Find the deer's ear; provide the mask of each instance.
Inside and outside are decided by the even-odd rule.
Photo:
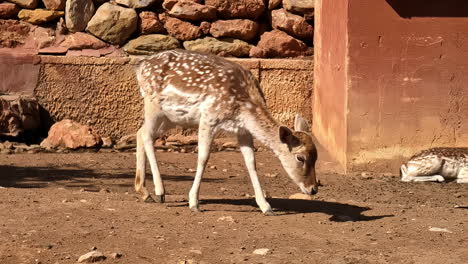
[[[299,139],[293,135],[293,133],[288,127],[284,126],[280,126],[279,129],[279,137],[281,142],[288,145],[289,149],[300,144]]]
[[[298,114],[296,114],[294,124],[294,129],[295,131],[310,132],[309,127],[309,126],[306,120]]]

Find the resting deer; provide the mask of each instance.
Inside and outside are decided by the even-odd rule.
[[[141,94],[144,99],[144,123],[137,133],[137,156],[135,188],[145,202],[154,202],[145,186],[145,152],[150,165],[155,187],[156,202],[164,202],[165,192],[155,155],[153,144],[155,138],[176,125],[184,127],[198,127],[198,162],[193,185],[189,193],[189,206],[192,211],[199,211],[198,201],[200,184],[209,156],[212,142],[217,133],[222,130],[236,134],[254,190],[257,204],[265,215],[273,215],[271,207],[264,197],[257,174],[253,146],[253,136],[272,149],[279,159],[290,178],[299,186],[303,193],[315,194],[318,190],[315,172],[315,164],[317,157],[317,152],[311,136],[307,131],[309,127],[303,118],[296,116],[295,123],[295,131],[280,125],[273,119],[268,110],[258,82],[252,74],[237,64],[216,56],[182,50],[171,50],[162,52],[142,60],[137,67],[136,72]]]
[[[401,166],[401,181],[408,182],[413,181],[417,182],[426,181],[444,182],[446,178],[449,179],[456,179],[457,183],[468,183],[468,148],[433,148],[431,149],[425,150],[411,157],[407,163]]]

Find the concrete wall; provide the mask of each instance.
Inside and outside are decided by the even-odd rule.
[[[0,53],[0,76],[4,77],[0,81],[0,92],[7,93],[13,92],[32,93],[38,98],[39,102],[51,115],[54,120],[69,118],[82,123],[94,126],[101,135],[116,138],[136,132],[142,120],[142,102],[136,81],[133,68],[135,60],[130,58],[104,58],[82,57],[43,56],[16,54]],[[311,108],[313,80],[313,61],[309,59],[293,59],[289,60],[275,59],[232,59],[245,67],[250,69],[259,80],[269,106],[275,118],[285,124],[292,125],[294,116],[297,112],[303,114],[307,119],[312,120]],[[23,78],[29,80],[18,83],[13,90],[9,84]],[[14,65],[18,71],[14,72],[4,65]],[[30,68],[35,69],[36,75],[30,77]]]
[[[316,96],[322,105],[333,103],[336,97],[340,97],[343,90],[346,94],[346,161],[339,159],[346,171],[355,171],[368,170],[397,172],[398,167],[403,160],[422,149],[438,146],[468,146],[468,32],[465,28],[468,23],[468,4],[462,1],[348,0],[321,1],[320,17],[334,11],[343,6],[347,6],[347,13],[334,16],[346,25],[346,33],[340,38],[347,39],[334,44],[347,51],[336,54],[341,60],[347,61],[345,88],[338,91],[332,91],[323,82],[331,77],[321,73],[320,68],[333,67],[336,62],[317,55],[328,49],[317,50],[316,65],[327,64],[316,68],[316,95],[326,92],[337,93],[327,98]],[[321,26],[315,30],[317,37],[338,33],[343,34],[342,24],[324,27],[324,20]],[[341,128],[336,132],[319,127],[318,133],[330,133],[329,138],[341,139],[343,134]],[[321,118],[322,122],[327,122],[329,113],[324,112]],[[332,155],[340,158],[342,155],[341,148]],[[342,84],[342,79],[334,83]],[[334,151],[333,145],[327,148]],[[327,125],[332,125],[330,120]]]

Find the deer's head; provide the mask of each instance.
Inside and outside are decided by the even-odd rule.
[[[300,188],[303,193],[308,194],[316,194],[318,191],[318,186],[315,169],[315,165],[317,158],[317,151],[311,135],[309,131],[309,127],[305,119],[296,114],[294,126],[294,131],[284,126],[279,126],[279,137],[281,142],[286,145],[287,149],[280,159],[284,168],[290,177]]]

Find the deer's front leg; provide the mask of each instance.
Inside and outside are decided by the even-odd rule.
[[[244,158],[252,184],[254,189],[256,201],[262,212],[266,215],[274,215],[270,205],[265,198],[257,175],[253,141],[251,134],[246,131],[242,131],[242,132],[238,134],[238,139],[240,147],[241,152]]]
[[[200,212],[199,205],[199,193],[200,185],[205,168],[210,155],[210,150],[214,135],[213,127],[201,121],[200,122],[198,133],[198,159],[196,173],[192,187],[189,193],[189,206],[192,211],[196,212]]]

